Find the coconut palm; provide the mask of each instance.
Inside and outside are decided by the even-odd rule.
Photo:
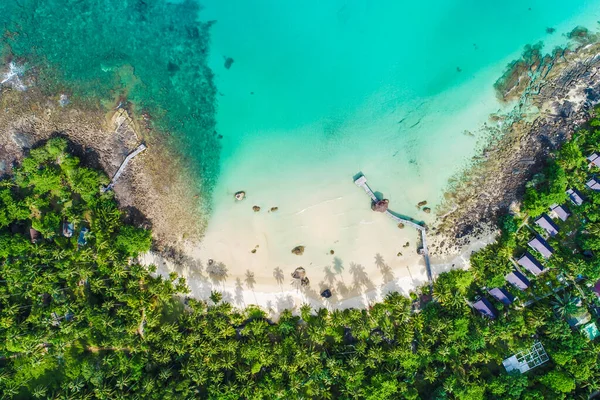
[[[569,292],[565,292],[562,296],[554,295],[555,299],[552,303],[553,308],[555,312],[559,317],[563,318],[567,318],[571,315],[577,312],[579,307],[577,305],[579,299],[575,297]]]

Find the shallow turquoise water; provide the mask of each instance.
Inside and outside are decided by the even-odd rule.
[[[526,44],[540,40],[564,42],[560,35],[578,24],[595,25],[600,16],[600,1],[545,0],[488,2],[457,0],[436,0],[420,2],[337,0],[333,1],[221,0],[181,0],[105,0],[95,1],[55,0],[6,0],[0,3],[0,23],[5,29],[3,40],[14,55],[27,61],[30,66],[43,65],[51,68],[41,69],[41,82],[48,91],[66,90],[80,97],[106,99],[125,94],[139,109],[149,111],[157,127],[184,153],[186,166],[195,170],[207,195],[216,185],[215,201],[239,187],[279,186],[281,181],[302,180],[301,173],[333,171],[328,179],[335,181],[364,169],[364,173],[383,169],[382,182],[392,182],[387,190],[406,204],[422,196],[438,197],[449,176],[465,163],[476,143],[461,133],[466,129],[475,129],[496,106],[490,87],[505,65]],[[235,59],[229,70],[224,67],[224,56]],[[558,28],[554,35],[545,34],[546,27]]]
[[[517,57],[526,44],[544,40],[549,51],[555,44],[566,44],[564,34],[580,23],[594,29],[600,16],[600,1],[533,0],[526,2],[518,0],[486,2],[467,0],[437,0],[421,2],[335,0],[331,1],[205,0],[201,17],[216,21],[211,30],[211,64],[219,91],[217,120],[219,132],[225,135],[220,186],[216,195],[227,195],[236,187],[258,187],[266,181],[279,186],[278,179],[299,181],[302,172],[328,170],[343,166],[348,177],[358,170],[382,172],[382,180],[395,182],[387,191],[408,204],[418,197],[436,198],[440,195],[449,177],[465,164],[475,147],[475,140],[464,135],[464,130],[475,130],[485,121],[488,113],[499,108],[491,88],[509,61]],[[224,67],[225,56],[235,59],[229,70]],[[557,30],[552,36],[545,32],[550,26]]]
[[[39,74],[39,84],[52,96],[64,92],[85,101],[109,101],[114,106],[119,95],[133,102],[139,111],[148,112],[167,141],[178,148],[185,158],[184,164],[179,166],[191,169],[207,195],[218,177],[220,144],[215,129],[215,90],[212,80],[212,73],[206,64],[209,24],[198,22],[199,5],[192,1],[174,3],[162,0],[43,0],[1,0],[0,5],[0,25],[3,32],[1,40],[3,50],[28,66],[30,71]]]

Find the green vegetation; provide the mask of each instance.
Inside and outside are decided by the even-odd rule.
[[[598,256],[585,251],[600,249],[600,194],[586,190],[583,183],[590,174],[584,156],[600,136],[600,131],[582,131],[552,159],[547,170],[530,187],[521,214],[502,218],[502,232],[497,241],[473,256],[471,271],[455,270],[438,276],[431,297],[427,290],[406,297],[394,292],[368,310],[330,311],[303,306],[298,317],[285,310],[276,324],[255,306],[237,311],[215,291],[208,302],[182,297],[187,291],[185,281],[174,274],[164,279],[139,264],[132,258],[150,248],[150,232],[123,224],[111,192],[101,194],[98,188],[108,181],[103,175],[80,166],[77,159],[67,153],[65,141],[56,138],[30,153],[11,179],[0,184],[0,394],[3,398],[206,399],[487,399],[584,399],[600,385],[599,344],[568,325],[575,320],[595,321],[598,299],[589,287],[600,277]],[[520,256],[536,228],[528,216],[543,213],[547,202],[565,199],[563,193],[567,186],[579,189],[587,199],[581,207],[570,206],[572,216],[559,224],[560,234],[549,240],[556,253],[548,260],[541,260],[548,271],[538,277],[530,276],[532,287],[523,293],[507,286],[503,276],[514,269],[511,258]],[[551,360],[524,374],[507,374],[502,365],[502,360],[540,340]],[[468,305],[479,296],[487,297],[499,311],[497,319],[486,319]],[[484,288],[504,287],[520,298],[508,307],[490,298]],[[63,223],[74,223],[74,235],[63,236]],[[30,227],[41,233],[40,239],[30,238]]]

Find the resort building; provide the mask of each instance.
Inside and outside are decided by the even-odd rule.
[[[520,272],[516,270],[514,270],[514,271],[508,274],[505,278],[507,282],[508,282],[520,290],[526,290],[530,285],[530,281]]]
[[[488,293],[497,300],[507,306],[513,303],[514,301],[514,296],[511,295],[506,289],[500,288],[494,288],[490,290],[489,289]]]
[[[566,208],[564,206],[555,204],[551,206],[550,205],[550,209],[549,216],[554,219],[558,218],[563,221],[566,221],[570,214]]]
[[[577,190],[573,189],[570,189],[566,191],[566,192],[569,197],[569,198],[574,205],[578,206],[582,205],[584,201],[582,196]]]
[[[539,252],[546,259],[550,258],[554,251],[554,250],[540,235],[536,235],[536,237],[528,242],[529,247]]]
[[[535,224],[542,228],[543,229],[551,236],[555,236],[558,232],[559,231],[558,227],[547,214],[542,214],[536,221],[535,219]]]
[[[587,157],[588,163],[588,165],[590,168],[594,166],[596,167],[600,167],[600,156],[596,153],[594,153]]]
[[[600,183],[594,178],[593,178],[586,182],[586,186],[590,189],[594,191],[600,191]]]
[[[517,262],[521,266],[528,270],[531,273],[536,276],[540,274],[544,271],[544,267],[528,252],[525,252]]]
[[[503,361],[503,365],[507,372],[518,371],[524,373],[548,361],[549,358],[545,350],[540,342],[537,342],[529,349],[521,351]]]
[[[487,299],[483,298],[481,298],[481,299],[474,303],[473,304],[473,308],[474,308],[478,311],[484,316],[492,319],[496,318],[497,314],[496,310],[493,306]]]

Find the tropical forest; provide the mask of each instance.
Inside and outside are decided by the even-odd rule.
[[[600,277],[600,195],[591,182],[600,169],[586,158],[600,150],[600,118],[593,118],[547,160],[545,168],[528,183],[521,205],[499,219],[498,239],[472,256],[470,270],[456,269],[438,275],[432,285],[426,285],[407,296],[395,292],[367,309],[326,310],[303,306],[299,315],[285,310],[275,322],[259,307],[236,308],[215,291],[207,302],[190,297],[185,280],[174,273],[167,277],[157,274],[155,268],[142,266],[137,257],[152,248],[151,230],[126,223],[111,190],[104,190],[109,181],[102,172],[82,166],[64,138],[53,138],[31,150],[16,169],[0,182],[0,397],[4,399],[507,399],[588,399],[600,385],[599,347],[597,324],[600,308],[596,284]],[[567,217],[543,224],[557,204]],[[539,243],[551,249],[551,255],[540,251]]]

